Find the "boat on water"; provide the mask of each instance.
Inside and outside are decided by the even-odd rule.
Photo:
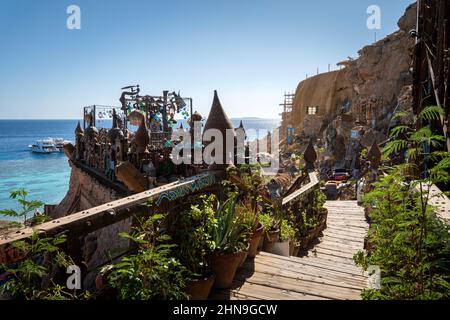
[[[32,152],[41,153],[56,153],[63,152],[63,148],[65,144],[71,142],[60,138],[46,138],[48,139],[37,140],[34,144],[30,145],[29,146]]]
[[[52,138],[53,142],[54,140],[54,146],[55,144],[56,148],[58,148],[60,152],[63,152],[63,148],[65,144],[70,143],[71,143],[71,141],[65,140],[61,138]]]

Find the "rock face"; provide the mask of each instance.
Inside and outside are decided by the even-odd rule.
[[[410,71],[414,41],[409,35],[409,31],[414,28],[416,13],[416,5],[414,4],[407,8],[404,16],[400,18],[398,23],[400,30],[373,44],[365,47],[359,51],[359,58],[342,62],[343,69],[318,75],[301,82],[298,86],[295,95],[292,115],[293,123],[297,125],[297,142],[303,145],[311,138],[316,139],[333,154],[335,164],[349,166],[353,148],[352,143],[352,137],[358,141],[364,137],[363,146],[371,145],[375,138],[378,143],[386,139],[391,122],[392,115],[399,110],[408,110],[411,106],[411,92],[412,76]],[[307,114],[317,112],[314,116]]]

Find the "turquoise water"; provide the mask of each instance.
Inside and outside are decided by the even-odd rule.
[[[38,200],[48,204],[58,204],[64,197],[68,190],[70,174],[70,169],[67,158],[63,153],[47,154],[40,154],[32,153],[27,147],[36,140],[51,137],[56,137],[74,141],[74,131],[78,120],[0,120],[0,209],[19,209],[17,203],[9,197],[11,191],[24,187],[29,193],[29,199]],[[271,131],[279,125],[279,121],[270,119],[255,119],[243,119],[243,124],[250,134],[248,138],[252,141],[256,136],[263,137],[269,129]],[[237,127],[241,119],[232,119],[233,125]],[[98,126],[105,127],[110,127],[110,122],[106,121]],[[187,127],[185,121],[182,126]],[[0,219],[7,219],[1,215]]]
[[[24,187],[29,193],[29,199],[38,200],[48,204],[56,204],[60,202],[67,192],[70,175],[70,168],[66,157],[63,153],[45,154],[39,154],[33,153],[28,149],[28,145],[39,139],[50,137],[58,137],[74,141],[74,131],[77,121],[73,120],[0,120],[0,209],[18,209],[19,207],[15,201],[9,198],[10,192]]]

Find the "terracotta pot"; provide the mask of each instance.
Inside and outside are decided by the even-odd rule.
[[[291,242],[289,245],[289,256],[293,256],[294,246]]]
[[[195,279],[194,279],[188,282],[185,289],[185,293],[189,296],[189,300],[205,300],[207,299],[209,295],[215,280],[215,276],[216,275],[212,274],[203,278]]]
[[[300,243],[300,248],[302,249],[306,249],[308,247],[309,243],[309,236],[307,235],[303,237],[302,237],[299,239]]]
[[[278,241],[274,243],[272,250],[272,253],[278,255],[285,256],[289,256],[290,250],[290,241],[289,240],[282,242]]]
[[[238,268],[239,269],[243,266],[248,256],[248,247],[247,250],[245,250],[240,253],[241,257],[241,260],[239,261]]]
[[[272,231],[268,231],[265,233],[264,240],[263,251],[270,253],[271,253],[274,245],[279,239],[280,230],[276,230]]]
[[[242,259],[241,251],[236,253],[225,254],[217,253],[213,253],[210,257],[210,266],[213,273],[215,274],[216,278],[214,285],[215,288],[221,289],[225,289],[229,288],[232,284],[238,266]]]
[[[264,230],[260,238],[260,240],[258,246],[258,252],[262,251],[263,250],[265,235],[265,233]]]
[[[248,257],[253,258],[258,254],[259,245],[263,234],[264,229],[263,224],[259,223],[256,229],[253,233],[251,238],[250,239],[250,244],[248,252]]]
[[[292,256],[297,257],[299,254],[300,248],[299,244],[298,246],[294,246]]]

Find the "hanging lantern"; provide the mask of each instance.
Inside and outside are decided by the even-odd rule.
[[[144,120],[145,118],[145,113],[135,109],[128,114],[128,120],[132,126],[139,126],[141,123],[143,118]]]

